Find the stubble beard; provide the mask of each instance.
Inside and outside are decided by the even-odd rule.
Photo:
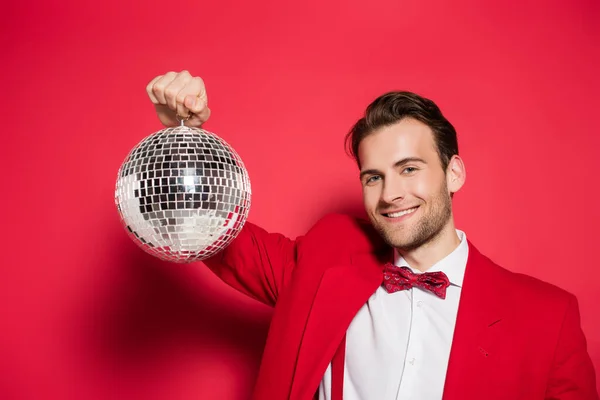
[[[452,218],[451,198],[447,190],[447,185],[444,184],[444,188],[432,198],[430,203],[431,207],[428,213],[422,216],[415,226],[402,226],[391,229],[371,216],[371,221],[373,225],[388,245],[402,251],[411,251],[434,241],[442,233],[448,222]]]

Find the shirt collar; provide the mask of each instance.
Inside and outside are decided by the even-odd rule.
[[[428,269],[426,272],[435,272],[440,271],[445,273],[448,277],[452,285],[462,287],[468,256],[469,249],[466,235],[463,231],[455,230],[460,240],[459,244],[451,253]],[[412,268],[396,250],[394,250],[395,258],[395,265],[400,267],[405,266],[409,267],[414,273],[422,273],[419,271]]]

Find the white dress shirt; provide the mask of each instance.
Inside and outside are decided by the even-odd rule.
[[[343,395],[344,400],[438,400],[442,397],[461,291],[468,255],[468,244],[464,232],[456,230],[461,242],[453,252],[430,268],[427,272],[442,271],[447,275],[451,283],[447,290],[445,300],[418,287],[390,294],[380,286],[355,316],[347,331]],[[331,400],[331,363],[319,385],[319,400]],[[403,258],[396,253],[395,266],[409,266]],[[416,274],[420,272],[411,268]]]

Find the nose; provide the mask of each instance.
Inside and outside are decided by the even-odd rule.
[[[405,196],[405,188],[400,177],[395,174],[391,174],[387,176],[383,184],[383,187],[381,195],[381,201],[390,204],[403,199]]]

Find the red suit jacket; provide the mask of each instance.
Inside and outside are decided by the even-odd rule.
[[[253,398],[260,400],[312,400],[326,369],[344,338],[347,328],[355,315],[382,282],[382,265],[392,259],[392,252],[368,223],[343,215],[331,215],[322,219],[305,235],[292,241],[279,234],[271,234],[248,222],[229,247],[204,263],[226,283],[260,301],[275,307]],[[576,298],[565,291],[542,281],[501,268],[479,252],[471,243],[444,390],[444,400],[589,399],[598,400],[594,369],[586,348],[586,340],[580,326],[580,317]]]

